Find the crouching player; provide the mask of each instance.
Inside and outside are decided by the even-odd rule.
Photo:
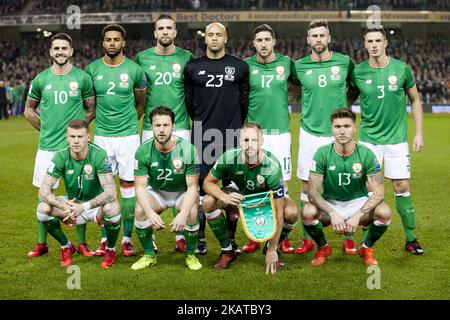
[[[65,267],[72,264],[72,255],[75,251],[74,246],[66,237],[60,226],[58,218],[69,224],[83,225],[90,221],[94,221],[105,226],[107,233],[107,247],[101,264],[101,268],[109,268],[115,261],[115,245],[120,229],[120,207],[116,197],[116,189],[111,167],[106,152],[90,142],[89,127],[85,120],[76,119],[69,122],[67,129],[67,138],[68,146],[55,154],[48,169],[45,179],[39,190],[39,196],[42,201],[38,206],[37,211],[38,220],[44,223],[46,229],[61,245],[61,265]],[[56,197],[51,190],[61,176],[64,180],[67,197]]]
[[[204,198],[202,204],[209,224],[220,244],[222,250],[219,262],[215,265],[215,269],[226,269],[236,257],[227,234],[227,225],[225,216],[221,213],[221,209],[226,210],[238,205],[244,200],[244,196],[274,190],[277,225],[275,236],[270,240],[265,260],[266,264],[266,272],[276,273],[279,260],[277,250],[279,242],[286,238],[298,219],[298,209],[293,201],[289,198],[284,196],[284,191],[281,166],[276,157],[271,153],[262,149],[263,139],[261,127],[257,124],[247,122],[241,130],[240,148],[232,149],[224,153],[217,161],[204,181],[203,188],[207,194]],[[217,184],[220,180],[225,178],[232,180],[239,190],[221,189]]]
[[[135,225],[138,236],[144,251],[143,257],[131,266],[133,270],[139,270],[156,264],[156,254],[152,241],[153,229],[159,230],[166,228],[165,224],[159,215],[168,208],[176,208],[178,212],[171,223],[171,232],[182,232],[186,240],[186,264],[190,270],[199,270],[202,266],[194,254],[198,236],[198,182],[200,170],[199,161],[195,147],[186,140],[173,135],[175,115],[169,107],[160,106],[155,108],[150,115],[151,124],[154,137],[148,140],[137,149],[135,157],[135,182],[137,202],[135,212]]]
[[[373,246],[385,232],[391,221],[391,212],[387,204],[383,202],[384,196],[383,180],[380,166],[373,152],[368,148],[355,142],[354,137],[356,129],[356,116],[351,110],[343,108],[335,111],[331,114],[332,131],[335,139],[333,143],[320,147],[315,153],[309,176],[309,189],[308,196],[310,203],[306,204],[302,213],[302,219],[305,229],[318,245],[318,249],[311,264],[315,266],[322,265],[331,254],[331,247],[326,241],[322,227],[332,224],[335,233],[353,233],[360,224],[363,228],[363,239],[358,252],[363,258],[366,266],[378,264],[374,256]],[[366,184],[367,182],[373,192],[369,197]]]

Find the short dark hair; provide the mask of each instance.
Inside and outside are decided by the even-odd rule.
[[[258,26],[253,30],[253,39],[255,39],[257,34],[260,32],[264,32],[265,31],[270,32],[273,38],[275,39],[275,33],[273,29],[267,24],[263,24]]]
[[[68,42],[69,42],[71,48],[73,48],[73,41],[71,37],[68,34],[64,33],[57,33],[59,34],[55,34],[50,40],[50,47],[52,47],[53,42],[56,40],[64,40]]]
[[[368,33],[374,32],[378,32],[382,33],[385,39],[387,39],[387,35],[386,32],[383,27],[375,27],[373,28],[369,28],[365,29],[364,34],[363,32],[363,36],[364,40],[366,36]]]
[[[116,31],[120,32],[123,40],[125,39],[126,33],[125,28],[118,24],[110,24],[106,26],[105,26],[102,31],[102,39],[104,39],[106,32],[111,31]]]
[[[324,27],[328,30],[329,30],[328,23],[328,21],[324,19],[319,19],[311,21],[308,27],[308,32],[311,28],[312,29],[320,27]]]
[[[160,14],[156,20],[155,23],[159,21],[159,20],[168,19],[174,21],[175,24],[175,21],[170,14],[168,14],[162,13],[164,14]]]
[[[348,118],[352,119],[352,120],[355,124],[356,122],[356,115],[351,109],[347,108],[340,108],[331,113],[331,117],[330,118],[332,123],[335,119]]]
[[[157,106],[150,114],[150,123],[153,124],[153,118],[156,116],[161,115],[165,115],[170,116],[172,124],[173,122],[174,124],[175,117],[174,113],[169,107],[165,106]]]
[[[82,119],[73,119],[68,123],[67,128],[78,129],[80,129],[85,128],[88,133],[89,133],[89,125],[87,121]]]
[[[248,129],[255,129],[259,132],[262,132],[262,127],[257,123],[248,122],[244,124],[241,128],[241,130]]]

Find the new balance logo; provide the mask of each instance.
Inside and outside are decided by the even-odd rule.
[[[103,75],[100,75],[96,77],[96,80],[102,80],[103,79]]]
[[[67,174],[70,175],[71,175],[75,172],[74,171],[73,169],[69,170],[68,170]]]
[[[312,70],[308,70],[306,73],[306,75],[311,75],[312,74]]]
[[[259,70],[254,70],[253,69],[252,74],[258,74],[259,72]]]
[[[198,72],[198,75],[205,75],[205,70],[202,70]]]
[[[236,175],[241,175],[245,172],[241,171],[238,171],[237,170]]]
[[[369,79],[365,81],[366,82],[364,83],[368,85],[372,83],[372,79]]]
[[[328,169],[328,170],[333,171],[336,169],[336,166],[330,166]]]
[[[50,84],[48,85],[46,85],[45,89],[48,90],[52,88],[52,85]]]
[[[151,167],[157,167],[158,166],[158,162],[153,162],[151,165]]]
[[[156,68],[156,66],[154,65],[152,65],[150,66],[149,67],[150,70],[155,70]]]

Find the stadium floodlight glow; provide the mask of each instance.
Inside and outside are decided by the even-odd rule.
[[[41,28],[37,28],[36,30],[37,32],[41,32],[43,30]]]
[[[390,34],[393,35],[395,34],[395,31],[394,30],[390,30]]]

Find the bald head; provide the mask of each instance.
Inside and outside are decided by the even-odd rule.
[[[209,30],[209,29],[213,27],[221,29],[224,34],[228,34],[227,33],[226,27],[221,23],[219,22],[214,22],[210,23],[210,24],[206,26],[205,31],[205,35]]]
[[[206,27],[205,32],[205,43],[207,47],[207,56],[212,59],[217,58],[221,58],[225,53],[225,46],[227,42],[227,33],[226,29],[224,25],[218,22],[213,22]]]

